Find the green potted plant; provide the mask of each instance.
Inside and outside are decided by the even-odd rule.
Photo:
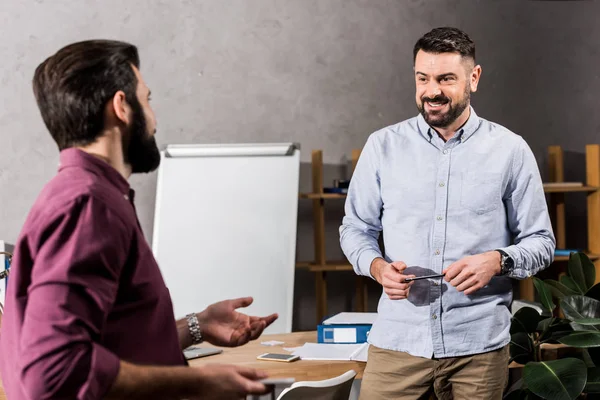
[[[541,304],[550,317],[544,317],[533,307],[523,307],[513,315],[511,327],[510,360],[524,365],[521,378],[507,392],[504,399],[545,399],[556,400],[586,398],[593,399],[596,393],[600,393],[600,284],[594,285],[596,277],[595,267],[585,253],[578,252],[570,254],[567,274],[560,277],[559,281],[548,279],[543,281],[534,277],[533,281]],[[553,360],[544,360],[542,354],[543,345],[560,343],[574,350],[575,355]]]

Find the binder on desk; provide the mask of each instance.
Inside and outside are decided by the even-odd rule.
[[[318,343],[336,343],[340,344],[359,343],[366,343],[373,323],[376,319],[377,313],[340,313],[324,321],[317,327],[318,339]]]

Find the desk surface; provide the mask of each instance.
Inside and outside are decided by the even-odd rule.
[[[289,363],[270,361],[260,361],[255,358],[259,355],[268,352],[289,354],[282,347],[295,347],[300,346],[307,342],[317,342],[317,334],[315,330],[310,332],[299,332],[287,334],[271,335],[263,335],[259,339],[241,347],[233,348],[223,348],[223,353],[190,361],[190,366],[197,366],[209,364],[236,364],[267,371],[271,377],[294,377],[296,381],[305,380],[320,380],[332,378],[352,369],[357,372],[357,379],[361,379],[366,363],[351,361],[309,361],[301,360]],[[569,348],[562,345],[551,345],[545,344],[542,349],[544,359],[548,360],[560,358]],[[259,343],[271,340],[283,341],[284,345],[274,346],[264,346]],[[2,385],[0,380],[0,400],[6,400]],[[512,362],[509,368],[519,368],[523,366]]]
[[[271,335],[263,335],[257,340],[237,348],[223,348],[223,353],[190,361],[190,366],[198,366],[212,363],[241,365],[266,371],[270,377],[293,377],[296,381],[307,380],[322,380],[338,376],[352,369],[357,372],[357,379],[361,379],[366,363],[353,361],[318,361],[300,360],[292,362],[262,361],[255,358],[259,355],[268,352],[289,354],[282,347],[298,347],[307,342],[317,343],[317,334],[315,330],[310,332],[299,332],[287,334]],[[271,340],[283,341],[284,345],[272,346],[265,346],[260,343]]]

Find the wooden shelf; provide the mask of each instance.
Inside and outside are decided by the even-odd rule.
[[[327,314],[327,287],[326,276],[328,271],[353,271],[352,267],[347,260],[339,261],[327,260],[325,252],[325,204],[324,199],[345,199],[348,195],[340,193],[324,193],[323,174],[323,152],[319,150],[313,150],[311,163],[312,179],[312,185],[311,192],[298,194],[300,199],[311,199],[313,208],[314,260],[306,262],[298,262],[295,268],[303,268],[315,274],[316,310],[316,322],[318,325]],[[367,278],[357,275],[356,280],[355,312],[367,312]],[[360,154],[360,150],[352,150],[352,171],[354,170]]]
[[[586,252],[587,255],[592,261],[600,259],[600,254],[596,254],[588,253]],[[569,256],[555,256],[554,259],[554,261],[567,261],[569,260]]]
[[[568,248],[566,237],[566,192],[586,192],[587,202],[587,241],[588,257],[594,262],[596,270],[596,283],[600,282],[600,144],[587,144],[585,150],[585,163],[586,169],[585,180],[581,182],[581,187],[565,182],[564,153],[560,146],[549,146],[548,151],[549,181],[544,186],[544,192],[549,193],[549,210],[556,239],[556,246],[560,249]],[[533,301],[535,297],[535,291],[532,279],[525,279],[520,281],[520,298],[526,300]],[[569,256],[555,256],[555,262],[568,262]]]
[[[340,262],[333,261],[329,261],[324,264],[319,264],[312,262],[300,262],[296,263],[296,267],[299,268],[307,269],[312,272],[342,271],[353,271],[353,266],[346,261],[338,261]]]
[[[346,194],[332,193],[301,193],[300,192],[299,197],[305,199],[341,199],[346,198]]]
[[[544,185],[544,193],[554,193],[577,192],[595,192],[600,190],[600,187],[590,186],[572,186],[568,185],[562,186],[555,185],[549,186]]]

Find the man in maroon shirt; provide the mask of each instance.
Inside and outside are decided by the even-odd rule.
[[[237,346],[257,338],[278,316],[250,317],[235,311],[252,303],[251,298],[224,301],[210,306],[202,312],[175,322],[170,295],[139,224],[133,203],[134,194],[126,179],[133,173],[150,172],[158,168],[160,157],[154,137],[156,122],[150,103],[150,92],[140,75],[137,48],[129,44],[113,41],[86,41],[67,46],[43,62],[36,70],[33,81],[34,93],[44,121],[60,151],[59,172],[44,188],[32,208],[16,243],[0,336],[0,371],[9,400],[78,399],[238,399],[250,394],[264,394],[268,389],[258,381],[266,376],[262,372],[229,365],[189,368],[181,350],[202,340],[221,346]]]

